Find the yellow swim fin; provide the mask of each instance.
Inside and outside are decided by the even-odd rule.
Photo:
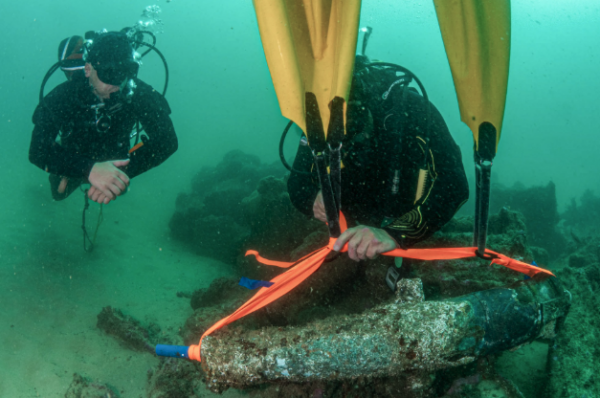
[[[306,111],[307,93],[312,93],[310,100],[317,103],[326,139],[330,118],[330,107],[334,98],[338,97],[344,100],[344,121],[345,119],[345,104],[348,100],[354,64],[361,4],[361,0],[253,0],[264,51],[283,116],[293,121],[306,133]]]
[[[510,0],[434,0],[436,11],[460,106],[461,120],[468,125],[473,133],[477,152],[491,152],[493,158],[496,152],[502,126],[506,97],[509,66],[511,29],[510,16]]]
[[[467,124],[472,131],[474,138],[474,147],[476,179],[475,217],[474,224],[474,245],[478,256],[489,260],[490,256],[485,254],[491,185],[491,173],[492,161],[496,153],[502,127],[506,98],[509,66],[511,30],[510,21],[510,0],[434,0],[437,16],[450,65],[460,108],[461,120]]]

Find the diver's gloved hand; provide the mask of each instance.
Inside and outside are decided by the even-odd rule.
[[[313,209],[314,217],[319,220],[323,222],[327,222],[325,207],[322,194],[321,191],[319,191],[313,205]]]
[[[373,259],[382,253],[395,249],[399,247],[397,243],[387,232],[382,229],[362,225],[348,229],[340,235],[334,245],[333,250],[340,251],[347,242],[348,244],[348,255],[352,260],[357,261],[369,259]]]
[[[129,165],[129,160],[119,160],[117,161],[110,161],[95,163],[89,175],[88,180],[92,186],[88,192],[88,197],[98,203],[107,203],[114,200],[126,190],[130,182],[129,177],[122,171],[117,168]]]

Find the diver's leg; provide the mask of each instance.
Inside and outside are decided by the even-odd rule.
[[[84,180],[79,178],[71,179],[52,174],[50,174],[49,179],[51,191],[52,196],[55,201],[60,201],[66,198],[82,184]]]

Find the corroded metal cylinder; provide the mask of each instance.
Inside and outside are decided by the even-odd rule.
[[[204,339],[202,346],[202,364],[209,387],[214,390],[230,387],[240,388],[249,385],[281,380],[299,382],[318,380],[337,380],[361,377],[390,377],[409,370],[428,371],[466,364],[475,360],[478,356],[514,347],[548,332],[568,308],[567,297],[554,278],[543,281],[533,280],[508,287],[489,290],[447,301],[424,301],[421,280],[401,280],[398,284],[396,301],[361,314],[333,317],[315,322],[304,327],[266,328],[256,331],[231,330]]]

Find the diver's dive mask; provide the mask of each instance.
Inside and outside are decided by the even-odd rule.
[[[100,66],[100,65],[93,66],[97,73],[99,79],[104,83],[116,86],[121,86],[128,80],[134,78],[137,74],[140,65],[136,62],[128,62],[124,64]]]
[[[116,86],[122,86],[124,82],[133,78],[137,75],[139,65],[136,61],[136,54],[126,34],[122,32],[87,32],[86,37],[84,60],[92,65],[97,72],[100,80],[104,83]]]

